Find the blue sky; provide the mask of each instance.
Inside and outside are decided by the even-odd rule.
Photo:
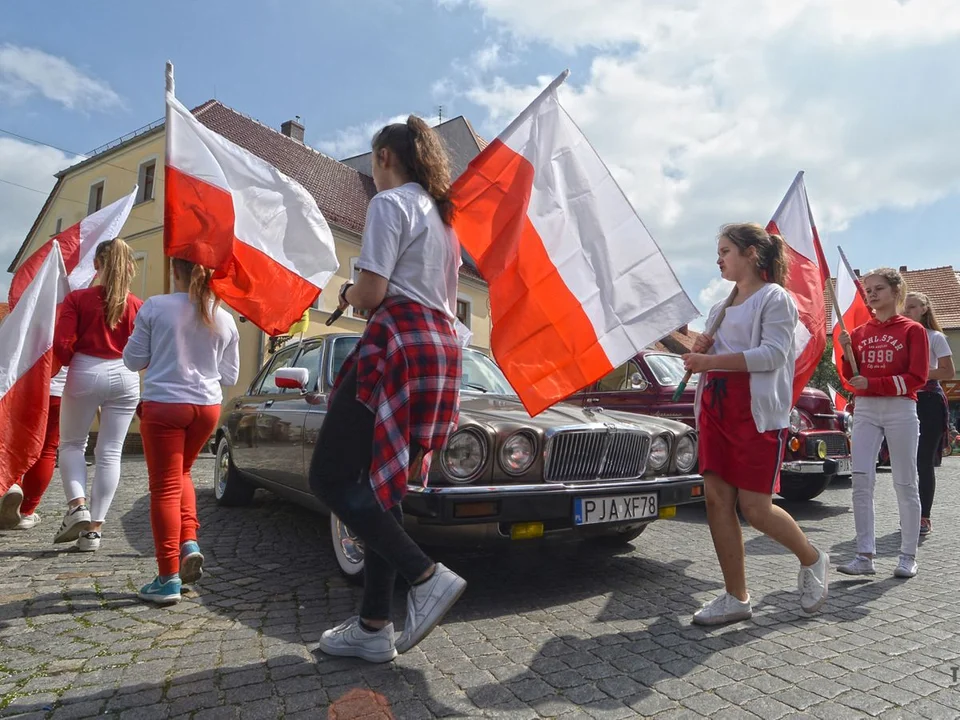
[[[221,1],[111,4],[108,11],[60,1],[6,5],[0,33],[0,129],[50,143],[71,154],[0,136],[0,259],[5,269],[53,183],[52,173],[81,154],[163,116],[163,62],[175,62],[178,97],[190,107],[213,97],[274,127],[300,114],[308,142],[338,158],[365,150],[372,130],[386,120],[412,111],[434,120],[440,103],[446,117],[464,113],[487,138],[495,135],[547,80],[568,67],[573,71],[560,99],[607,162],[702,311],[724,294],[713,265],[715,228],[728,221],[767,221],[798,169],[804,169],[811,202],[832,268],[839,242],[855,265],[960,266],[953,230],[960,208],[960,143],[956,142],[955,119],[960,111],[960,89],[933,78],[960,62],[960,4],[952,0],[796,0],[729,0],[722,10],[705,0],[523,0]]]

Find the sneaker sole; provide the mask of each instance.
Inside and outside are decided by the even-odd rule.
[[[77,551],[82,552],[94,552],[99,551],[100,547],[99,543],[95,545],[91,546],[87,545],[82,545],[78,542],[77,546],[76,544]]]
[[[837,568],[837,572],[847,575],[851,576],[874,575],[876,574],[876,570],[860,571],[854,571],[846,569],[841,566]]]
[[[398,654],[396,647],[387,652],[375,652],[355,647],[340,648],[326,645],[322,637],[319,643],[319,649],[326,655],[338,657],[356,657],[372,663],[385,663],[394,660]]]
[[[695,624],[705,626],[713,626],[748,620],[752,618],[752,610],[739,613],[730,614],[713,618],[699,618],[694,615],[692,622]]]
[[[16,529],[19,524],[21,519],[20,510],[23,500],[23,496],[22,492],[14,492],[8,491],[0,501],[0,529],[5,530]]]
[[[198,552],[196,553],[190,553],[181,559],[179,573],[182,584],[193,584],[200,580],[203,574],[202,566],[204,561],[204,556]]]
[[[56,544],[76,541],[82,533],[88,530],[92,522],[86,520],[84,521],[79,521],[68,528],[60,530],[55,536],[53,542]]]
[[[180,602],[182,598],[181,594],[173,595],[167,595],[159,596],[141,592],[137,592],[137,597],[142,600],[159,605],[172,605]]]
[[[916,577],[917,573],[913,572],[912,574],[902,571],[897,568],[893,572],[894,577],[902,579],[908,579]]]
[[[418,633],[411,639],[407,639],[405,635],[401,637],[401,641],[397,643],[397,652],[403,654],[420,643],[441,621],[466,590],[467,582],[462,578],[458,578],[456,582],[447,590],[427,616],[427,621],[418,629]]]

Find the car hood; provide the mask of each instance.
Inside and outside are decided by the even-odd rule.
[[[605,411],[592,413],[578,404],[571,402],[561,402],[543,411],[535,417],[531,417],[518,398],[509,395],[479,394],[462,392],[460,402],[460,423],[475,422],[491,426],[510,425],[529,427],[543,431],[566,426],[611,423],[655,433],[670,430],[674,432],[685,432],[689,429],[687,425],[664,418],[658,418],[632,413]]]

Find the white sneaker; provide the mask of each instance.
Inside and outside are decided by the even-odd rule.
[[[86,505],[81,505],[74,508],[68,509],[65,515],[61,525],[54,538],[53,543],[62,543],[74,541],[84,532],[88,530],[91,522],[91,515],[89,510]]]
[[[18,484],[13,484],[4,495],[0,499],[0,529],[5,530],[16,529],[21,519],[20,510],[23,499],[23,492],[21,488]]]
[[[826,601],[828,594],[828,578],[829,558],[828,554],[818,549],[819,559],[811,566],[801,566],[798,576],[798,587],[800,594],[800,600],[801,608],[807,613],[816,613]]]
[[[345,657],[357,657],[375,663],[382,663],[392,661],[398,654],[394,640],[394,628],[391,622],[379,631],[371,633],[360,627],[359,618],[355,616],[338,626],[323,632],[318,646],[326,655]]]
[[[87,531],[80,535],[76,542],[76,549],[82,552],[93,552],[99,550],[101,542],[101,533],[94,531]]]
[[[863,555],[858,554],[852,561],[844,565],[838,566],[838,572],[849,575],[872,575],[876,573],[873,558]]]
[[[916,576],[918,571],[918,566],[914,556],[905,555],[901,554],[899,557],[899,562],[894,572],[894,576],[900,578],[911,578]]]
[[[441,563],[436,563],[434,574],[422,584],[412,586],[408,592],[406,621],[404,630],[396,644],[397,651],[402,654],[414,647],[436,627],[444,616],[462,595],[466,587],[466,581]]]
[[[718,625],[752,618],[752,607],[749,597],[746,601],[742,601],[727,592],[724,593],[705,605],[693,615],[693,623],[701,625]]]
[[[37,513],[33,513],[28,515],[22,515],[17,527],[20,530],[29,530],[41,523],[41,516]]]

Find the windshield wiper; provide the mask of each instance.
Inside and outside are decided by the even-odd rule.
[[[485,387],[469,383],[462,383],[462,387],[470,389],[479,391],[485,393],[489,392]]]

